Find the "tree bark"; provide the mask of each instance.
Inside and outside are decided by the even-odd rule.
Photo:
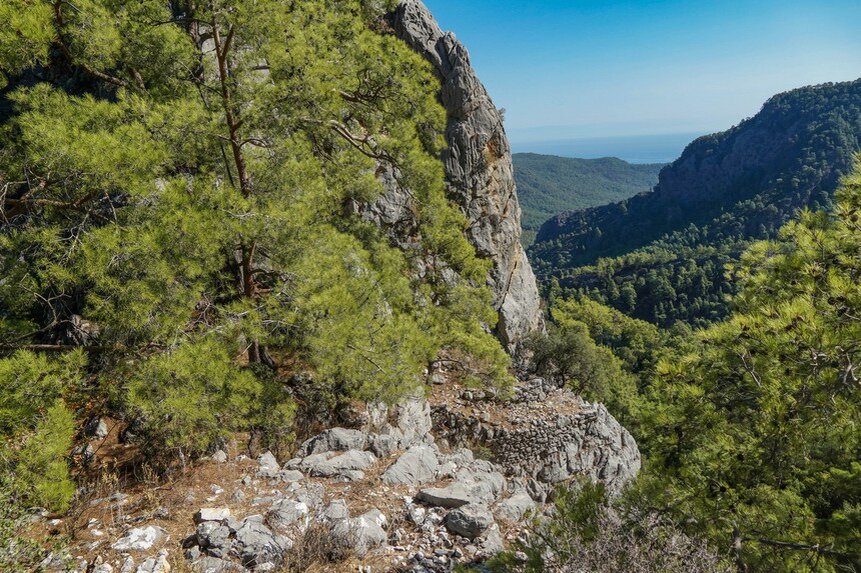
[[[217,20],[214,15],[212,21],[214,43],[220,83],[222,104],[229,133],[229,139],[238,179],[240,192],[247,199],[251,194],[250,182],[245,161],[242,152],[242,145],[239,133],[241,122],[236,116],[233,107],[232,96],[230,88],[230,72],[228,62],[229,53],[234,35],[234,27],[230,26],[227,37],[223,41]]]
[[[253,194],[242,147],[242,139],[240,132],[242,121],[236,114],[231,89],[231,74],[229,56],[236,30],[233,25],[229,25],[226,37],[222,36],[217,17],[213,9],[211,24],[219,79],[221,100],[229,135],[228,139],[230,146],[238,184],[238,189],[244,198],[249,198]],[[258,294],[253,275],[256,244],[253,240],[249,245],[243,240],[241,244],[241,260],[238,271],[243,297],[253,301]],[[260,363],[264,354],[259,341],[253,340],[248,348],[248,360],[252,363]]]

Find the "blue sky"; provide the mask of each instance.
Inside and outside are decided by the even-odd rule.
[[[474,64],[498,107],[507,108],[506,125],[515,147],[531,141],[579,138],[710,132],[723,130],[756,113],[769,96],[795,87],[831,81],[843,81],[861,78],[861,0],[703,0],[601,1],[579,0],[425,0],[444,29],[453,31],[468,47]]]

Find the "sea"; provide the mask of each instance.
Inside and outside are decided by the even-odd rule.
[[[679,133],[671,134],[603,137],[528,141],[519,141],[516,137],[512,137],[512,150],[516,153],[532,153],[589,159],[608,157],[616,157],[631,163],[669,163],[678,158],[687,145],[705,133]]]

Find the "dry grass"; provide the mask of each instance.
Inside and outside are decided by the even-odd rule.
[[[100,449],[94,466],[84,477],[88,484],[85,495],[80,496],[72,510],[62,517],[64,523],[50,532],[47,522],[39,521],[40,539],[68,538],[70,552],[92,562],[99,555],[116,570],[123,565],[123,556],[110,548],[110,544],[119,538],[131,527],[158,526],[168,533],[164,541],[144,552],[131,552],[137,563],[163,549],[168,549],[172,573],[191,573],[191,567],[184,557],[180,542],[195,530],[193,515],[200,507],[229,507],[233,516],[238,518],[266,512],[268,505],[252,505],[254,498],[274,495],[275,491],[283,492],[286,486],[256,479],[253,487],[242,484],[243,476],[255,476],[258,464],[254,459],[237,460],[236,456],[245,450],[248,436],[234,435],[227,463],[203,461],[184,467],[178,464],[166,474],[157,474],[147,466],[138,463],[120,470],[118,466],[99,457],[103,452],[121,453],[126,450],[117,440],[119,429],[112,427],[108,441],[114,443]],[[285,558],[282,573],[355,573],[361,567],[377,573],[394,570],[393,558],[401,554],[386,551],[373,553],[360,559],[347,549],[335,545],[326,525],[316,522],[306,532],[294,532],[295,545]],[[382,511],[389,520],[388,531],[404,528],[406,535],[402,544],[408,544],[417,534],[412,524],[405,521],[403,497],[411,493],[411,488],[401,485],[385,485],[379,477],[398,456],[382,459],[366,472],[362,480],[351,483],[336,479],[315,478],[311,481],[325,485],[325,503],[337,499],[345,500],[353,517],[374,509]],[[120,501],[108,499],[118,491],[127,496]],[[215,483],[224,491],[216,496],[210,488]],[[443,480],[432,485],[446,485]]]
[[[88,559],[100,554],[108,563],[121,564],[123,559],[106,545],[119,538],[129,526],[155,525],[164,529],[168,535],[162,544],[146,552],[147,557],[163,548],[169,550],[173,573],[186,573],[185,561],[178,543],[194,530],[193,514],[199,507],[230,506],[235,515],[255,514],[250,493],[240,500],[233,498],[233,494],[243,487],[240,482],[243,475],[253,475],[257,465],[253,460],[233,461],[221,464],[204,461],[192,466],[159,476],[146,465],[137,465],[134,474],[121,474],[103,467],[99,473],[92,469],[88,474],[86,493],[78,497],[69,512],[62,516],[63,524],[55,529],[43,520],[29,536],[39,539],[66,537],[71,551]],[[110,496],[120,491],[128,497],[119,502],[109,500]],[[220,486],[224,491],[211,502],[213,484]],[[100,543],[95,550],[87,549],[96,543]],[[97,521],[94,527],[88,527],[92,519]],[[234,446],[231,458],[237,453]]]
[[[462,397],[465,391],[478,392],[453,382],[449,382],[443,385],[434,385],[428,398],[431,406],[441,406],[450,412],[466,417],[478,417],[485,423],[512,430],[523,429],[515,420],[552,419],[559,415],[572,416],[583,410],[579,398],[570,392],[561,389],[549,394],[543,402],[511,402],[497,399],[487,396],[483,399],[467,400]]]
[[[329,525],[314,522],[297,537],[293,547],[288,551],[281,569],[283,573],[304,573],[310,571],[327,571],[331,567],[336,567],[351,557],[352,553],[349,548],[344,547],[335,542],[329,531]]]
[[[193,514],[200,507],[230,507],[232,514],[239,518],[264,511],[261,507],[251,505],[255,495],[266,496],[273,490],[284,490],[284,484],[269,485],[262,479],[256,490],[243,486],[241,482],[244,475],[253,476],[258,468],[255,460],[236,461],[235,457],[239,452],[236,443],[245,444],[242,436],[237,436],[230,454],[231,461],[222,464],[204,461],[160,477],[144,467],[137,468],[137,482],[106,471],[93,477],[86,496],[81,496],[72,511],[63,517],[65,531],[68,535],[73,553],[90,558],[100,555],[115,566],[122,563],[121,557],[107,547],[106,540],[114,541],[132,524],[136,526],[153,525],[163,528],[168,534],[163,544],[135,557],[150,556],[163,548],[168,549],[172,573],[192,573],[180,547],[180,541],[195,530]],[[315,522],[307,531],[291,535],[296,541],[294,548],[287,555],[282,571],[286,573],[301,572],[355,573],[360,565],[370,565],[375,573],[390,570],[391,564],[387,556],[370,557],[360,560],[348,549],[335,545],[330,535],[328,526]],[[389,460],[381,460],[360,482],[345,482],[333,479],[316,479],[326,486],[326,500],[345,499],[353,516],[373,508],[379,509],[389,516],[402,515],[401,495],[408,493],[404,486],[390,487],[386,494],[381,494],[379,476],[397,456]],[[128,496],[122,503],[111,502],[107,499],[119,490]],[[220,486],[224,491],[212,502],[212,484]],[[98,541],[103,542],[97,551],[89,551],[86,547]],[[99,524],[92,529],[87,526],[94,518]],[[93,529],[104,531],[104,536],[94,535]],[[233,496],[239,490],[245,495],[240,499]]]
[[[181,551],[172,551],[168,557],[168,561],[171,566],[170,573],[195,573],[191,563],[186,559]]]

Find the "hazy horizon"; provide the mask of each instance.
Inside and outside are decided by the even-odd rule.
[[[662,163],[670,163],[679,157],[686,146],[694,140],[707,133],[678,133],[647,135],[571,138],[521,141],[509,134],[513,153],[533,153],[571,158],[594,159],[609,157],[615,157],[634,164]]]

